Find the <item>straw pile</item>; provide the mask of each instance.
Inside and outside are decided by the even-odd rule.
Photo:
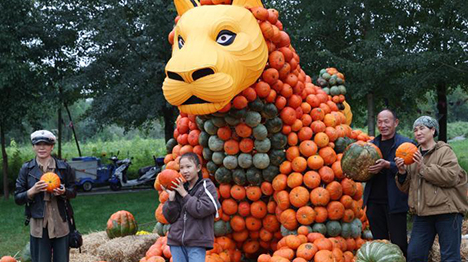
[[[81,248],[81,253],[79,253],[78,249],[72,249],[70,253],[70,262],[92,262],[101,261],[124,262],[138,262],[142,256],[143,258],[146,252],[149,248],[156,240],[158,238],[158,234],[152,234],[135,236],[135,235],[111,239],[108,238],[106,233],[103,231],[89,234],[83,236],[83,245]]]

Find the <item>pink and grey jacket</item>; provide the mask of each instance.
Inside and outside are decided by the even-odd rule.
[[[193,188],[189,191],[187,195],[183,198],[177,193],[174,201],[167,201],[163,207],[163,214],[166,219],[171,225],[168,235],[167,244],[171,246],[205,247],[207,249],[212,249],[214,242],[214,218],[218,215],[217,211],[221,206],[219,202],[216,187],[210,179],[199,179]]]

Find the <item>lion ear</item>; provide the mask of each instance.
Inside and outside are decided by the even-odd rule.
[[[200,4],[198,0],[174,0],[174,4],[176,8],[178,15],[181,16],[186,12],[191,9],[196,7],[200,6]]]
[[[259,7],[264,7],[262,0],[233,0],[232,5],[241,6],[248,8]]]

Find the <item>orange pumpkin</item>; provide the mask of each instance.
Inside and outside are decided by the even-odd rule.
[[[305,187],[301,186],[297,186],[292,189],[289,194],[289,198],[290,202],[293,206],[298,208],[301,207],[305,206],[309,201],[309,192]]]
[[[185,183],[185,180],[182,175],[178,172],[174,170],[170,169],[164,169],[158,176],[158,178],[161,185],[162,186],[166,188],[171,190],[175,188],[175,186],[172,182],[178,183],[177,182],[176,178],[181,178]]]
[[[52,193],[54,189],[55,189],[59,188],[61,183],[60,178],[58,175],[52,172],[46,172],[48,173],[44,173],[41,177],[40,180],[45,182],[47,185],[46,191],[50,193]]]
[[[296,255],[297,257],[305,259],[307,261],[313,260],[312,259],[318,250],[318,249],[314,244],[310,243],[303,243],[297,248]]]
[[[325,206],[329,203],[330,199],[330,192],[325,189],[321,187],[317,187],[310,192],[310,199],[311,203],[315,206]]]
[[[296,213],[296,218],[299,223],[303,225],[309,225],[315,222],[316,213],[312,207],[308,206],[303,206],[299,208]]]
[[[418,149],[414,144],[409,142],[404,142],[406,143],[402,143],[396,150],[395,156],[403,159],[405,164],[405,165],[409,165],[413,163],[414,163],[413,157],[415,153],[416,153]]]

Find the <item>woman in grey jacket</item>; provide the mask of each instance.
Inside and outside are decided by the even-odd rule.
[[[170,247],[171,253],[174,261],[181,262],[205,262],[206,249],[212,249],[214,242],[214,231],[213,226],[215,216],[218,216],[218,210],[220,206],[215,185],[210,179],[203,179],[201,171],[201,165],[198,155],[191,153],[187,153],[180,157],[180,173],[185,178],[186,182],[179,178],[177,183],[173,182],[175,187],[173,191],[163,188],[169,195],[169,200],[163,205],[163,214],[166,219],[171,225],[168,235],[167,243]]]

